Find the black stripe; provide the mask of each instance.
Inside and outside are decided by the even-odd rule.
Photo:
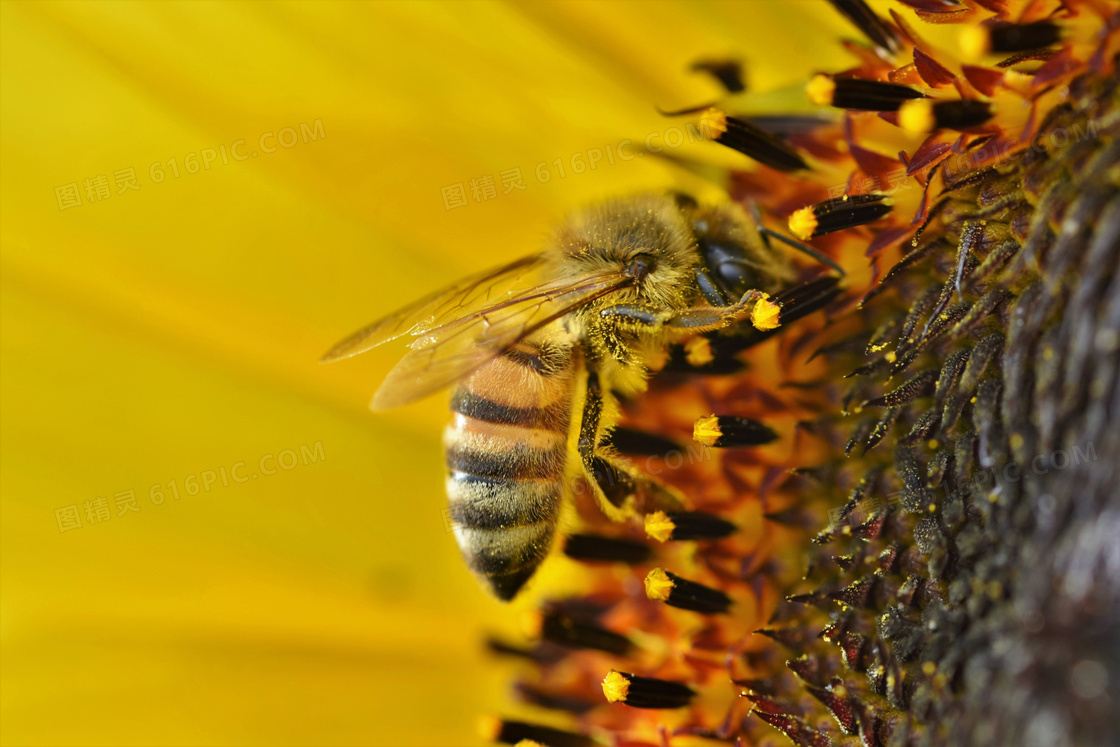
[[[502,356],[514,363],[529,369],[542,376],[547,378],[565,370],[570,360],[569,349],[555,345],[540,345],[535,347],[537,352],[528,352],[517,347],[510,347],[502,350]]]
[[[547,369],[540,353],[531,353],[515,348],[510,347],[502,351],[502,356],[507,359],[521,366],[532,369],[537,373],[543,375],[548,375],[552,372]]]
[[[506,479],[528,479],[552,477],[558,475],[563,468],[566,444],[562,443],[550,450],[533,449],[522,444],[511,450],[495,453],[477,451],[456,446],[449,447],[446,454],[446,465],[449,470],[484,477]]]
[[[454,471],[451,476],[457,483],[469,485],[482,494],[471,498],[454,497],[448,502],[451,521],[467,528],[493,530],[533,525],[543,522],[554,522],[558,514],[560,495],[559,485],[555,483],[534,483],[486,478]]]
[[[489,577],[510,575],[516,572],[534,568],[540,564],[547,555],[553,532],[553,525],[542,525],[546,529],[535,539],[526,545],[514,547],[510,546],[502,548],[509,554],[492,554],[485,552],[476,553],[473,548],[463,548],[470,569]]]
[[[568,401],[561,401],[544,408],[520,408],[503,405],[462,388],[454,394],[451,404],[451,411],[476,419],[491,423],[530,428],[538,428],[560,432],[566,432],[568,424],[569,406]]]

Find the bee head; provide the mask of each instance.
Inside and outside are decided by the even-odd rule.
[[[618,271],[632,279],[629,285],[611,296],[610,303],[643,303],[662,308],[682,308],[686,305],[698,257],[691,232],[672,198],[662,195],[645,195],[628,199],[605,202],[574,212],[555,234],[553,246],[559,251],[561,275],[574,275]]]
[[[655,266],[655,258],[650,254],[639,253],[630,262],[626,267],[627,274],[632,277],[636,286],[641,287],[643,282]]]

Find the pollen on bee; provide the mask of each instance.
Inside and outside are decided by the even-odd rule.
[[[775,329],[780,325],[780,314],[781,308],[779,304],[767,298],[763,298],[757,302],[751,314],[751,322],[755,328],[764,331]]]

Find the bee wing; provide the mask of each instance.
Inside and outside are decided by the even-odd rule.
[[[425,333],[409,345],[412,349],[390,372],[374,396],[371,407],[377,411],[404,405],[452,384],[470,374],[506,349],[534,332],[598,298],[606,295],[631,282],[631,278],[620,272],[608,272],[554,280]]]
[[[525,257],[503,266],[486,270],[433,293],[363,328],[338,343],[322,357],[321,362],[325,363],[352,357],[406,334],[429,332],[455,320],[467,317],[507,295],[525,275],[539,268],[545,259],[542,254]]]

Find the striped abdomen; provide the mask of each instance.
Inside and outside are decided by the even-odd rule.
[[[546,557],[555,532],[561,500],[571,408],[573,364],[568,348],[523,341],[478,370],[461,384],[452,397],[453,420],[445,432],[446,461],[449,472],[447,483],[451,519],[458,544],[470,568],[503,600],[512,599]]]

